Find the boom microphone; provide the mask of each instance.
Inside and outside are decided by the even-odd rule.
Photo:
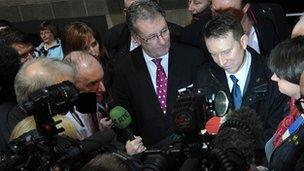
[[[129,140],[131,140],[131,141],[135,139],[133,134],[129,127],[128,127],[132,121],[131,117],[127,110],[120,106],[115,106],[110,112],[110,117],[112,120],[115,126],[125,131]]]
[[[214,163],[215,170],[221,170],[216,166],[220,167],[224,167],[241,168],[248,167],[252,164],[261,164],[259,160],[263,158],[263,154],[259,151],[263,151],[263,146],[261,147],[260,145],[262,137],[262,124],[260,120],[255,111],[251,110],[247,108],[241,108],[240,110],[234,111],[228,114],[227,119],[221,126],[218,134],[213,141],[214,148],[211,153],[211,158],[213,157],[215,162]],[[215,164],[217,160],[221,164]],[[240,170],[239,168],[234,170]],[[225,168],[229,171],[230,169]]]

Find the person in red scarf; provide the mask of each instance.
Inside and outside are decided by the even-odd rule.
[[[282,42],[273,49],[269,57],[268,64],[269,67],[273,73],[272,80],[277,82],[280,92],[289,96],[290,98],[289,107],[290,107],[288,115],[281,121],[274,135],[266,144],[265,149],[268,162],[270,169],[278,171],[293,170],[304,170],[304,125],[304,114],[298,110],[296,106],[301,101],[300,86],[299,87],[300,77],[304,67],[304,37],[300,36]]]

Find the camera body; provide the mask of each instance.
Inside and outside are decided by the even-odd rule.
[[[68,111],[73,112],[75,107],[81,110],[82,113],[96,111],[96,93],[79,93],[74,84],[68,81],[65,81],[58,84],[53,85],[37,90],[29,95],[28,101],[19,106],[28,116],[33,115],[36,123],[36,129],[25,133],[18,138],[11,141],[5,150],[1,155],[0,170],[7,170],[11,169],[20,170],[47,170],[57,165],[65,166],[67,168],[77,167],[77,163],[82,163],[87,160],[80,157],[80,159],[73,159],[73,163],[69,164],[69,160],[65,160],[68,150],[72,148],[80,153],[82,149],[81,142],[72,138],[62,135],[58,135],[59,133],[64,132],[64,128],[57,128],[56,125],[61,122],[60,120],[55,122],[53,117],[58,114],[66,114]],[[100,144],[96,143],[94,147]]]
[[[223,116],[228,111],[228,101],[226,95],[221,92],[215,95],[215,94],[210,97],[205,96],[200,89],[196,89],[192,87],[189,87],[180,89],[177,99],[172,111],[172,114],[174,126],[173,125],[174,130],[177,134],[173,136],[174,139],[172,144],[159,150],[148,150],[142,154],[142,170],[177,170],[181,169],[189,170],[189,166],[194,169],[201,168],[207,168],[209,162],[208,158],[211,150],[210,142],[214,137],[214,135],[201,134],[201,131],[204,127],[208,119],[216,115]]]

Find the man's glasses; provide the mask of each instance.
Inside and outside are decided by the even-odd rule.
[[[302,113],[304,113],[304,96],[302,96],[297,100],[296,99],[295,104],[298,110]]]
[[[146,38],[144,38],[138,34],[137,34],[139,38],[140,38],[146,42],[147,43],[156,43],[157,41],[160,37],[165,38],[167,38],[169,36],[170,32],[168,27],[167,27],[163,29],[162,29],[159,34],[153,34]]]

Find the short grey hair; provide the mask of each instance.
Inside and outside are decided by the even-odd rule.
[[[131,32],[136,32],[136,22],[139,20],[150,20],[155,19],[160,16],[166,17],[165,16],[165,11],[160,7],[158,3],[152,0],[139,0],[141,1],[136,1],[131,4],[127,10],[126,15],[126,19],[128,27]]]
[[[74,82],[74,74],[75,76],[74,70],[70,65],[66,64],[61,61],[56,59],[44,58],[35,58],[25,63],[21,68],[17,74],[15,78],[14,88],[15,88],[16,97],[18,104],[22,104],[29,100],[29,95],[35,91],[42,88],[53,85],[62,81],[66,81],[62,78],[70,78],[69,82],[70,81]]]

